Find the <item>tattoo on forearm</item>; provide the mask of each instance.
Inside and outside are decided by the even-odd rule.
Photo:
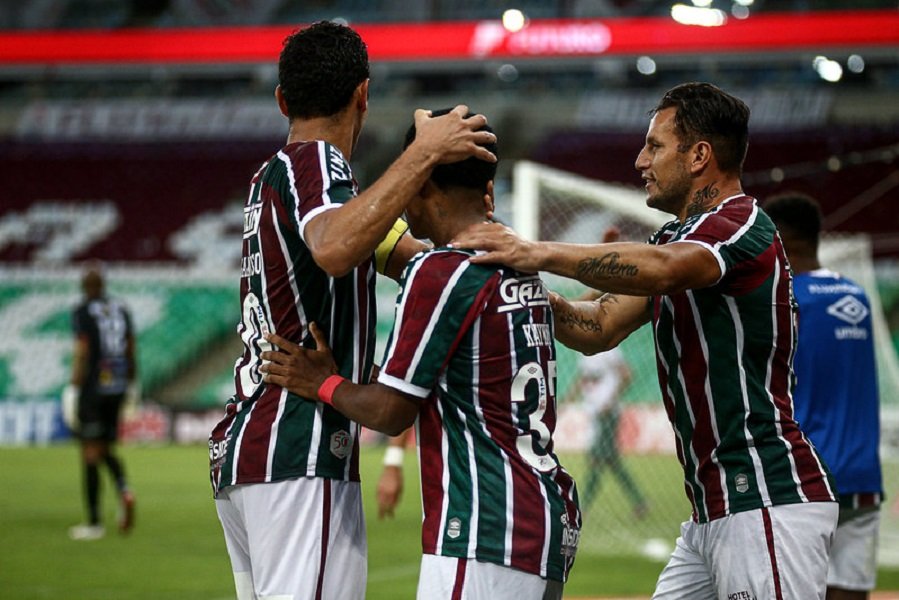
[[[608,305],[613,304],[618,304],[619,300],[617,296],[613,294],[609,293],[605,293],[595,301],[599,309],[604,315],[608,315]]]
[[[695,192],[691,201],[687,208],[687,216],[693,216],[706,211],[713,200],[719,196],[720,192],[715,183],[712,183]]]
[[[584,279],[599,280],[605,280],[615,278],[631,278],[639,275],[639,269],[636,264],[623,263],[619,261],[621,255],[615,251],[599,257],[591,257],[581,260],[578,264],[576,271],[576,277],[583,282],[590,283]]]
[[[572,329],[576,328],[588,332],[602,333],[602,327],[600,323],[592,319],[585,318],[573,312],[567,310],[559,313],[558,317],[560,324]]]

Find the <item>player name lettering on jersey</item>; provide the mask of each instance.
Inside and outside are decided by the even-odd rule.
[[[500,286],[500,295],[505,304],[498,307],[497,312],[506,312],[540,306],[549,306],[548,296],[545,286],[537,275],[505,280]]]
[[[262,271],[262,260],[260,252],[256,252],[248,256],[242,257],[241,262],[241,277],[245,278],[260,274]]]
[[[329,146],[329,158],[328,163],[329,175],[332,181],[349,181],[351,178],[350,169],[339,149],[334,146]]]
[[[243,239],[246,239],[255,236],[258,232],[260,217],[263,205],[261,203],[257,203],[244,207],[244,220]]]
[[[553,340],[549,324],[523,324],[523,330],[529,347],[548,346],[552,344]]]

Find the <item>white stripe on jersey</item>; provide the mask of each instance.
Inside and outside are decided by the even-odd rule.
[[[508,566],[511,565],[511,556],[513,540],[514,520],[514,495],[513,476],[510,462],[506,459],[504,463],[506,490],[506,522],[505,541],[504,564]],[[509,339],[510,361],[511,373],[516,374],[519,368],[514,337],[514,325],[511,312],[506,314]],[[511,423],[514,431],[518,429],[518,403],[510,401],[510,409]]]
[[[309,451],[307,459],[307,476],[314,477],[317,464],[318,452],[320,447],[322,426],[322,416],[324,404],[316,401],[316,410],[312,428],[312,432],[309,445]]]
[[[440,523],[437,535],[435,550],[435,555],[442,555],[442,544],[446,529],[449,499],[450,480],[448,454],[449,444],[446,425],[441,425],[441,447],[442,467],[441,482],[443,494],[442,501]],[[441,422],[444,422],[445,417],[441,403],[437,401],[436,406]]]
[[[534,470],[540,484],[540,490],[544,503],[544,544],[541,555],[540,574],[544,579],[547,575],[550,545],[552,537],[551,505],[548,498],[548,494],[542,477],[536,470]],[[561,487],[557,485],[559,491],[559,495],[563,500],[567,497],[562,492]],[[565,510],[563,507],[563,515]]]
[[[779,416],[775,416],[774,422],[776,427],[778,438],[782,440],[786,448],[793,480],[796,484],[796,489],[803,501],[807,501],[807,497],[803,492],[790,443],[783,435]],[[776,292],[778,287],[782,265],[779,256],[775,262],[774,276],[775,280],[772,289],[772,314],[776,318]],[[794,364],[793,359],[797,347],[793,322],[789,328],[791,350],[790,365]],[[769,358],[766,376],[766,390],[770,393],[771,387],[770,383],[772,370],[775,345]],[[825,472],[824,467],[817,452],[811,452],[820,471]],[[829,493],[836,496],[836,491],[831,487],[829,478],[821,478]],[[772,325],[774,329],[774,339],[777,338],[777,319],[772,317]],[[792,391],[788,385],[787,393],[789,401],[793,404]],[[813,445],[800,428],[800,435],[809,445]],[[772,397],[771,402],[776,415],[777,409]],[[793,297],[791,280],[789,288],[791,297]]]
[[[272,466],[278,438],[278,431],[282,416],[284,412],[288,392],[286,388],[282,388],[279,400],[276,418],[272,424],[267,458],[266,463],[266,468],[265,481],[270,483],[272,475]]]
[[[400,304],[397,306],[394,323],[398,324],[402,323],[404,319],[404,315],[408,294],[402,294]],[[385,353],[384,364],[389,363],[389,358],[393,356],[399,337],[398,335],[394,335],[388,348]],[[408,288],[408,282],[413,279],[424,261],[421,260],[414,263],[411,270],[406,277],[406,285]]]
[[[467,555],[470,559],[476,556],[480,505],[479,503],[478,473],[475,454],[475,447],[471,432],[468,428],[465,415],[461,408],[456,408],[458,417],[463,425],[464,436],[468,447],[469,475],[472,487],[471,494],[471,518],[469,524],[469,535]],[[478,389],[476,377],[473,381],[474,390]]]
[[[423,355],[440,315],[441,315],[451,293],[454,289],[456,283],[462,275],[469,268],[470,264],[467,260],[459,264],[453,274],[449,278],[433,311],[430,319],[424,331],[408,368],[406,375],[407,378],[416,371],[418,365]],[[406,289],[410,288],[412,273],[410,273],[410,279],[406,284]],[[419,262],[424,262],[428,259],[425,259]]]
[[[250,405],[249,411],[241,429],[240,430],[236,441],[233,447],[234,449],[234,455],[232,458],[232,472],[231,481],[234,482],[238,481],[238,468],[240,456],[240,452],[242,447],[242,439],[247,427],[251,420],[253,411],[258,403],[255,402]]]
[[[704,386],[709,413],[711,427],[714,435],[716,449],[710,454],[710,458],[718,469],[720,484],[722,489],[725,511],[729,513],[729,493],[727,485],[726,471],[721,465],[717,455],[717,450],[720,446],[720,435],[717,424],[717,417],[714,400],[711,388],[710,359],[709,351],[698,307],[695,301],[695,295],[693,291],[687,289],[686,294],[696,326],[701,349],[706,367],[706,374]],[[676,340],[679,356],[683,356],[679,340]],[[685,384],[682,376],[681,383]],[[691,420],[693,418],[691,408]],[[695,419],[693,423],[695,431]]]
[[[296,275],[293,262],[291,258],[284,238],[280,229],[277,225],[278,221],[277,214],[274,204],[272,204],[272,221],[274,225],[273,229],[277,237],[282,254],[284,264],[286,267],[289,283],[294,299],[294,304],[297,310],[300,327],[304,330],[308,327],[305,311],[302,305],[302,300],[297,286]],[[267,289],[267,284],[265,280],[265,271],[264,267],[259,275],[262,279],[263,289]],[[270,331],[274,332],[273,324],[269,322]],[[269,309],[266,314],[269,319],[271,318],[271,312]],[[267,294],[265,296],[267,300]]]
[[[703,496],[703,503],[698,502],[693,493],[694,501],[697,511],[701,508],[708,516],[707,501],[707,492],[698,474],[699,461],[692,444],[685,444],[678,427],[672,422],[672,427],[680,443],[683,457],[690,456],[694,465],[694,471],[693,478],[696,484],[701,488]],[[682,389],[687,390],[682,372],[679,367],[676,377],[672,377],[671,369],[658,345],[659,336],[657,327],[654,336],[656,347],[656,356],[667,374],[665,378],[669,381],[676,379],[680,382]],[[689,402],[684,402],[685,406],[691,421],[691,425],[695,431],[695,417]],[[670,297],[664,296],[663,300],[669,312],[673,312],[673,307]],[[672,338],[680,355],[681,349],[679,339],[672,332]],[[668,388],[669,397],[674,404],[675,398],[669,383]],[[656,327],[661,320],[659,318]]]
[[[733,297],[724,295],[734,326],[737,346],[735,349],[738,366],[740,389],[744,410],[744,421],[743,425],[744,435],[747,442],[747,450],[752,461],[759,493],[764,506],[770,506],[771,502],[763,467],[748,423],[751,408],[749,402],[749,394],[746,382],[746,374],[742,359],[744,350],[745,331],[735,301]],[[773,419],[777,422],[777,416]],[[792,464],[792,456],[789,460]],[[725,510],[729,509],[726,504]],[[770,370],[770,361],[768,369]]]

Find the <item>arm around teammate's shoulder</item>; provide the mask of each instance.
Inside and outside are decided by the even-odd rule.
[[[476,131],[487,122],[483,115],[465,116],[469,109],[461,105],[445,115],[431,117],[429,111],[417,110],[415,114],[416,138],[377,181],[356,197],[337,208],[323,212],[315,217],[304,228],[304,238],[317,264],[332,276],[344,275],[368,258],[387,234],[410,200],[419,192],[437,164],[457,161],[472,156],[495,163],[496,157],[482,145],[495,141],[495,135],[487,131]]]

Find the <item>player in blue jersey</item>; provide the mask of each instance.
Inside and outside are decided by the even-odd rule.
[[[822,215],[817,201],[803,194],[790,192],[771,197],[763,207],[777,226],[793,271],[793,289],[799,308],[798,342],[794,362],[796,384],[793,395],[796,419],[819,450],[834,476],[840,497],[840,514],[829,562],[827,600],[864,600],[875,586],[877,542],[881,503],[883,498],[881,466],[879,456],[879,401],[870,303],[863,288],[847,278],[822,267],[817,256]]]
[[[366,539],[359,481],[358,424],[325,405],[306,402],[280,386],[263,383],[260,371],[267,333],[276,333],[296,344],[312,344],[309,325],[313,321],[325,332],[342,375],[357,383],[368,383],[373,368],[376,272],[399,275],[399,268],[423,245],[413,240],[396,221],[438,164],[475,156],[494,163],[496,158],[481,145],[495,141],[493,133],[477,130],[487,123],[483,116],[468,118],[464,105],[433,119],[428,111],[417,110],[414,118],[422,134],[367,190],[360,192],[349,162],[369,111],[369,66],[367,50],[361,37],[348,26],[322,21],[288,36],[279,59],[279,84],[274,93],[279,107],[290,123],[286,145],[266,161],[252,179],[245,205],[238,328],[244,350],[235,365],[235,393],[209,439],[210,477],[230,559],[239,600],[265,598],[356,600],[364,598],[366,581]]]
[[[85,499],[88,516],[87,522],[70,528],[69,535],[74,540],[91,540],[101,538],[105,533],[100,508],[100,468],[105,465],[109,469],[120,497],[119,529],[123,532],[129,531],[134,521],[135,498],[127,483],[123,463],[114,451],[120,413],[125,404],[133,405],[136,400],[136,380],[135,341],[130,314],[122,303],[105,296],[103,275],[99,269],[92,267],[86,270],[82,278],[83,301],[73,312],[72,321],[75,338],[71,380],[63,392],[63,415],[66,422],[80,440]]]

